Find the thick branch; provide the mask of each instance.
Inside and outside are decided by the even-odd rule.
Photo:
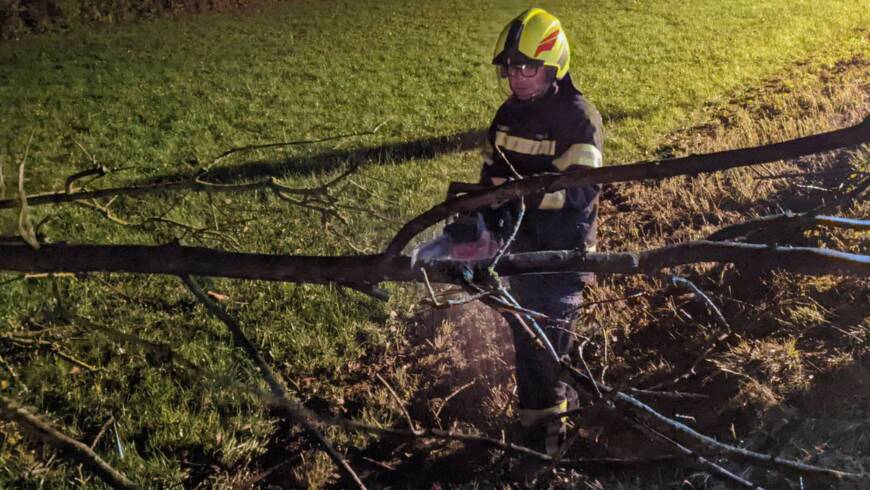
[[[663,269],[680,265],[709,262],[751,264],[755,267],[779,268],[812,275],[838,274],[865,276],[870,275],[870,256],[827,249],[804,247],[773,246],[727,242],[694,241],[638,252],[594,253],[585,254],[578,251],[550,251],[510,255],[496,270],[502,275],[510,275],[549,272],[584,271],[600,273],[641,274],[653,274]]]
[[[173,190],[196,190],[196,180],[191,180],[179,181],[137,185],[102,189],[90,191],[45,193],[28,196],[29,204],[33,206],[55,203],[69,202],[106,197],[112,197],[118,195],[128,195],[133,196]],[[18,202],[13,199],[0,200],[0,209],[14,208],[18,206]],[[221,186],[213,187],[203,187],[216,192],[222,191],[226,188]],[[257,188],[263,187],[263,184],[258,183]]]
[[[524,195],[553,192],[571,187],[649,179],[661,179],[682,175],[695,175],[739,167],[795,158],[802,156],[860,144],[870,141],[870,116],[860,124],[847,128],[769,145],[697,155],[663,161],[654,161],[592,169],[585,168],[559,174],[546,174],[509,182],[486,191],[473,192],[458,198],[439,204],[405,224],[399,231],[384,252],[388,256],[397,255],[419,233],[453,214],[482,208],[493,203],[511,200]]]
[[[864,219],[839,217],[835,216],[815,215],[808,213],[795,214],[790,212],[776,215],[765,216],[752,221],[731,226],[721,229],[710,235],[708,239],[713,241],[728,240],[746,236],[753,232],[764,231],[786,227],[798,227],[807,228],[821,226],[833,228],[850,229],[858,231],[870,231],[870,220]]]
[[[870,177],[866,177],[857,183],[854,188],[834,199],[806,212],[800,213],[785,212],[781,214],[766,216],[750,221],[725,227],[710,235],[707,239],[717,241],[734,240],[742,237],[746,237],[757,232],[763,232],[769,236],[776,236],[784,229],[810,228],[820,226],[865,231],[870,230],[870,220],[824,215],[836,209],[849,206],[861,199],[861,195],[870,188]]]
[[[108,484],[114,488],[127,489],[137,488],[131,481],[101,458],[90,448],[86,445],[61,433],[21,406],[14,400],[0,395],[0,417],[14,421],[29,433],[58,450],[63,452],[95,473]]]
[[[209,248],[181,246],[175,244],[160,246],[124,245],[46,245],[37,251],[24,244],[0,244],[0,271],[39,272],[120,272],[154,274],[191,275],[304,283],[355,283],[376,284],[383,281],[422,281],[421,273],[411,270],[409,258],[401,256],[386,258],[381,255],[337,256],[293,256],[227,252]],[[811,275],[838,274],[870,276],[870,256],[817,248],[776,246],[741,243],[697,241],[637,252],[593,253],[586,254],[576,251],[548,251],[505,256],[496,269],[501,276],[524,274],[578,271],[624,274],[650,274],[678,265],[709,262],[751,264],[755,267],[778,268]],[[444,261],[427,267],[430,278],[435,282],[463,284],[458,272],[459,263]]]

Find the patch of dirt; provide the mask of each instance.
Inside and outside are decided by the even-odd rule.
[[[513,377],[514,354],[509,328],[499,314],[476,301],[460,306],[426,309],[410,320],[408,326],[409,337],[399,357],[408,361],[409,368],[408,377],[415,379],[413,393],[408,396],[408,411],[413,420],[423,426],[447,430],[497,435],[500,429],[510,424],[514,414]],[[371,473],[368,480],[380,488],[417,488],[436,484],[455,484],[477,480],[482,477],[481,469],[491,465],[492,455],[482,447],[446,441],[403,440],[399,438],[384,438],[366,448],[362,455],[363,460],[374,461],[389,468]],[[461,296],[447,293],[441,299],[457,299]],[[400,421],[398,428],[407,428]]]

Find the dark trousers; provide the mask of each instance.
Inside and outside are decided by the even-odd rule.
[[[537,320],[560,357],[569,353],[574,343],[574,337],[570,332],[578,313],[577,308],[581,301],[581,295],[584,283],[579,280],[577,274],[540,274],[536,275],[518,276],[510,280],[511,294],[522,307],[542,313],[553,319],[567,320],[572,323],[554,323]],[[534,410],[551,408],[566,400],[576,399],[576,392],[567,384],[559,380],[560,368],[547,350],[541,349],[518,322],[513,314],[506,312],[505,317],[512,329],[516,356],[516,374],[520,409]],[[531,327],[530,319],[523,317],[524,321]]]

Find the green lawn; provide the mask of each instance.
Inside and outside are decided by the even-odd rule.
[[[120,169],[90,186],[106,186],[195,172],[228,148],[365,131],[386,122],[378,134],[319,144],[239,154],[220,162],[228,177],[250,178],[253,163],[267,164],[291,186],[311,185],[354,163],[363,164],[357,182],[368,190],[349,189],[347,198],[392,220],[387,222],[366,213],[351,214],[349,225],[335,225],[361,250],[380,250],[401,222],[442,199],[449,180],[475,178],[479,164],[476,151],[451,152],[439,146],[420,152],[400,150],[361,160],[350,150],[430,140],[485,128],[501,99],[489,58],[500,28],[528,4],[524,2],[434,2],[296,1],[249,13],[204,15],[97,28],[0,44],[0,163],[7,197],[15,196],[17,168],[27,148],[27,193],[61,189],[66,176],[99,163]],[[818,2],[744,1],[643,2],[610,0],[601,2],[541,2],[564,22],[573,48],[572,72],[579,86],[605,115],[607,162],[622,163],[649,157],[666,134],[704,119],[704,109],[800,60],[819,64],[870,51],[867,39],[870,12],[863,1]],[[254,456],[272,427],[249,400],[209,389],[193,380],[181,381],[150,365],[146,355],[116,345],[92,333],[73,328],[56,335],[64,350],[101,371],[72,373],[70,363],[42,349],[25,349],[4,340],[0,352],[15,375],[0,367],[7,392],[47,413],[71,435],[87,439],[113,414],[127,440],[127,457],[121,460],[104,444],[102,453],[119,468],[146,484],[165,486],[181,483],[192,467],[183,461],[200,450],[231,468]],[[224,326],[207,318],[177,279],[115,275],[12,282],[0,287],[0,334],[69,326],[72,312],[148,339],[168,342],[205,367],[243,379],[257,379],[242,355],[235,354]],[[341,395],[343,365],[385,345],[398,330],[391,317],[409,313],[416,288],[393,286],[396,297],[387,307],[355,293],[332,287],[215,281],[213,287],[231,296],[229,306],[247,325],[277,367],[292,379],[312,377],[317,395],[329,401]],[[217,226],[222,232],[197,242],[166,222],[135,228],[109,222],[92,210],[72,205],[33,208],[33,217],[48,240],[81,243],[162,243],[182,236],[187,243],[278,253],[352,253],[347,241],[325,231],[319,216],[295,209],[263,194],[210,197],[164,194],[143,198],[119,198],[111,210],[129,223],[157,215],[198,226]],[[43,476],[52,487],[74,484],[77,468],[54,463],[50,472],[34,476],[26,471],[46,456],[8,436],[0,442],[0,482],[35,487]],[[16,234],[17,213],[0,211],[3,235]],[[312,158],[334,152],[335,158]]]

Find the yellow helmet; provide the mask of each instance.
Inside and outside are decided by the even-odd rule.
[[[570,57],[568,40],[559,20],[551,14],[539,8],[532,8],[522,13],[506,26],[499,37],[495,49],[492,63],[496,65],[527,64],[550,66],[556,68],[556,79],[560,80],[568,73]]]

